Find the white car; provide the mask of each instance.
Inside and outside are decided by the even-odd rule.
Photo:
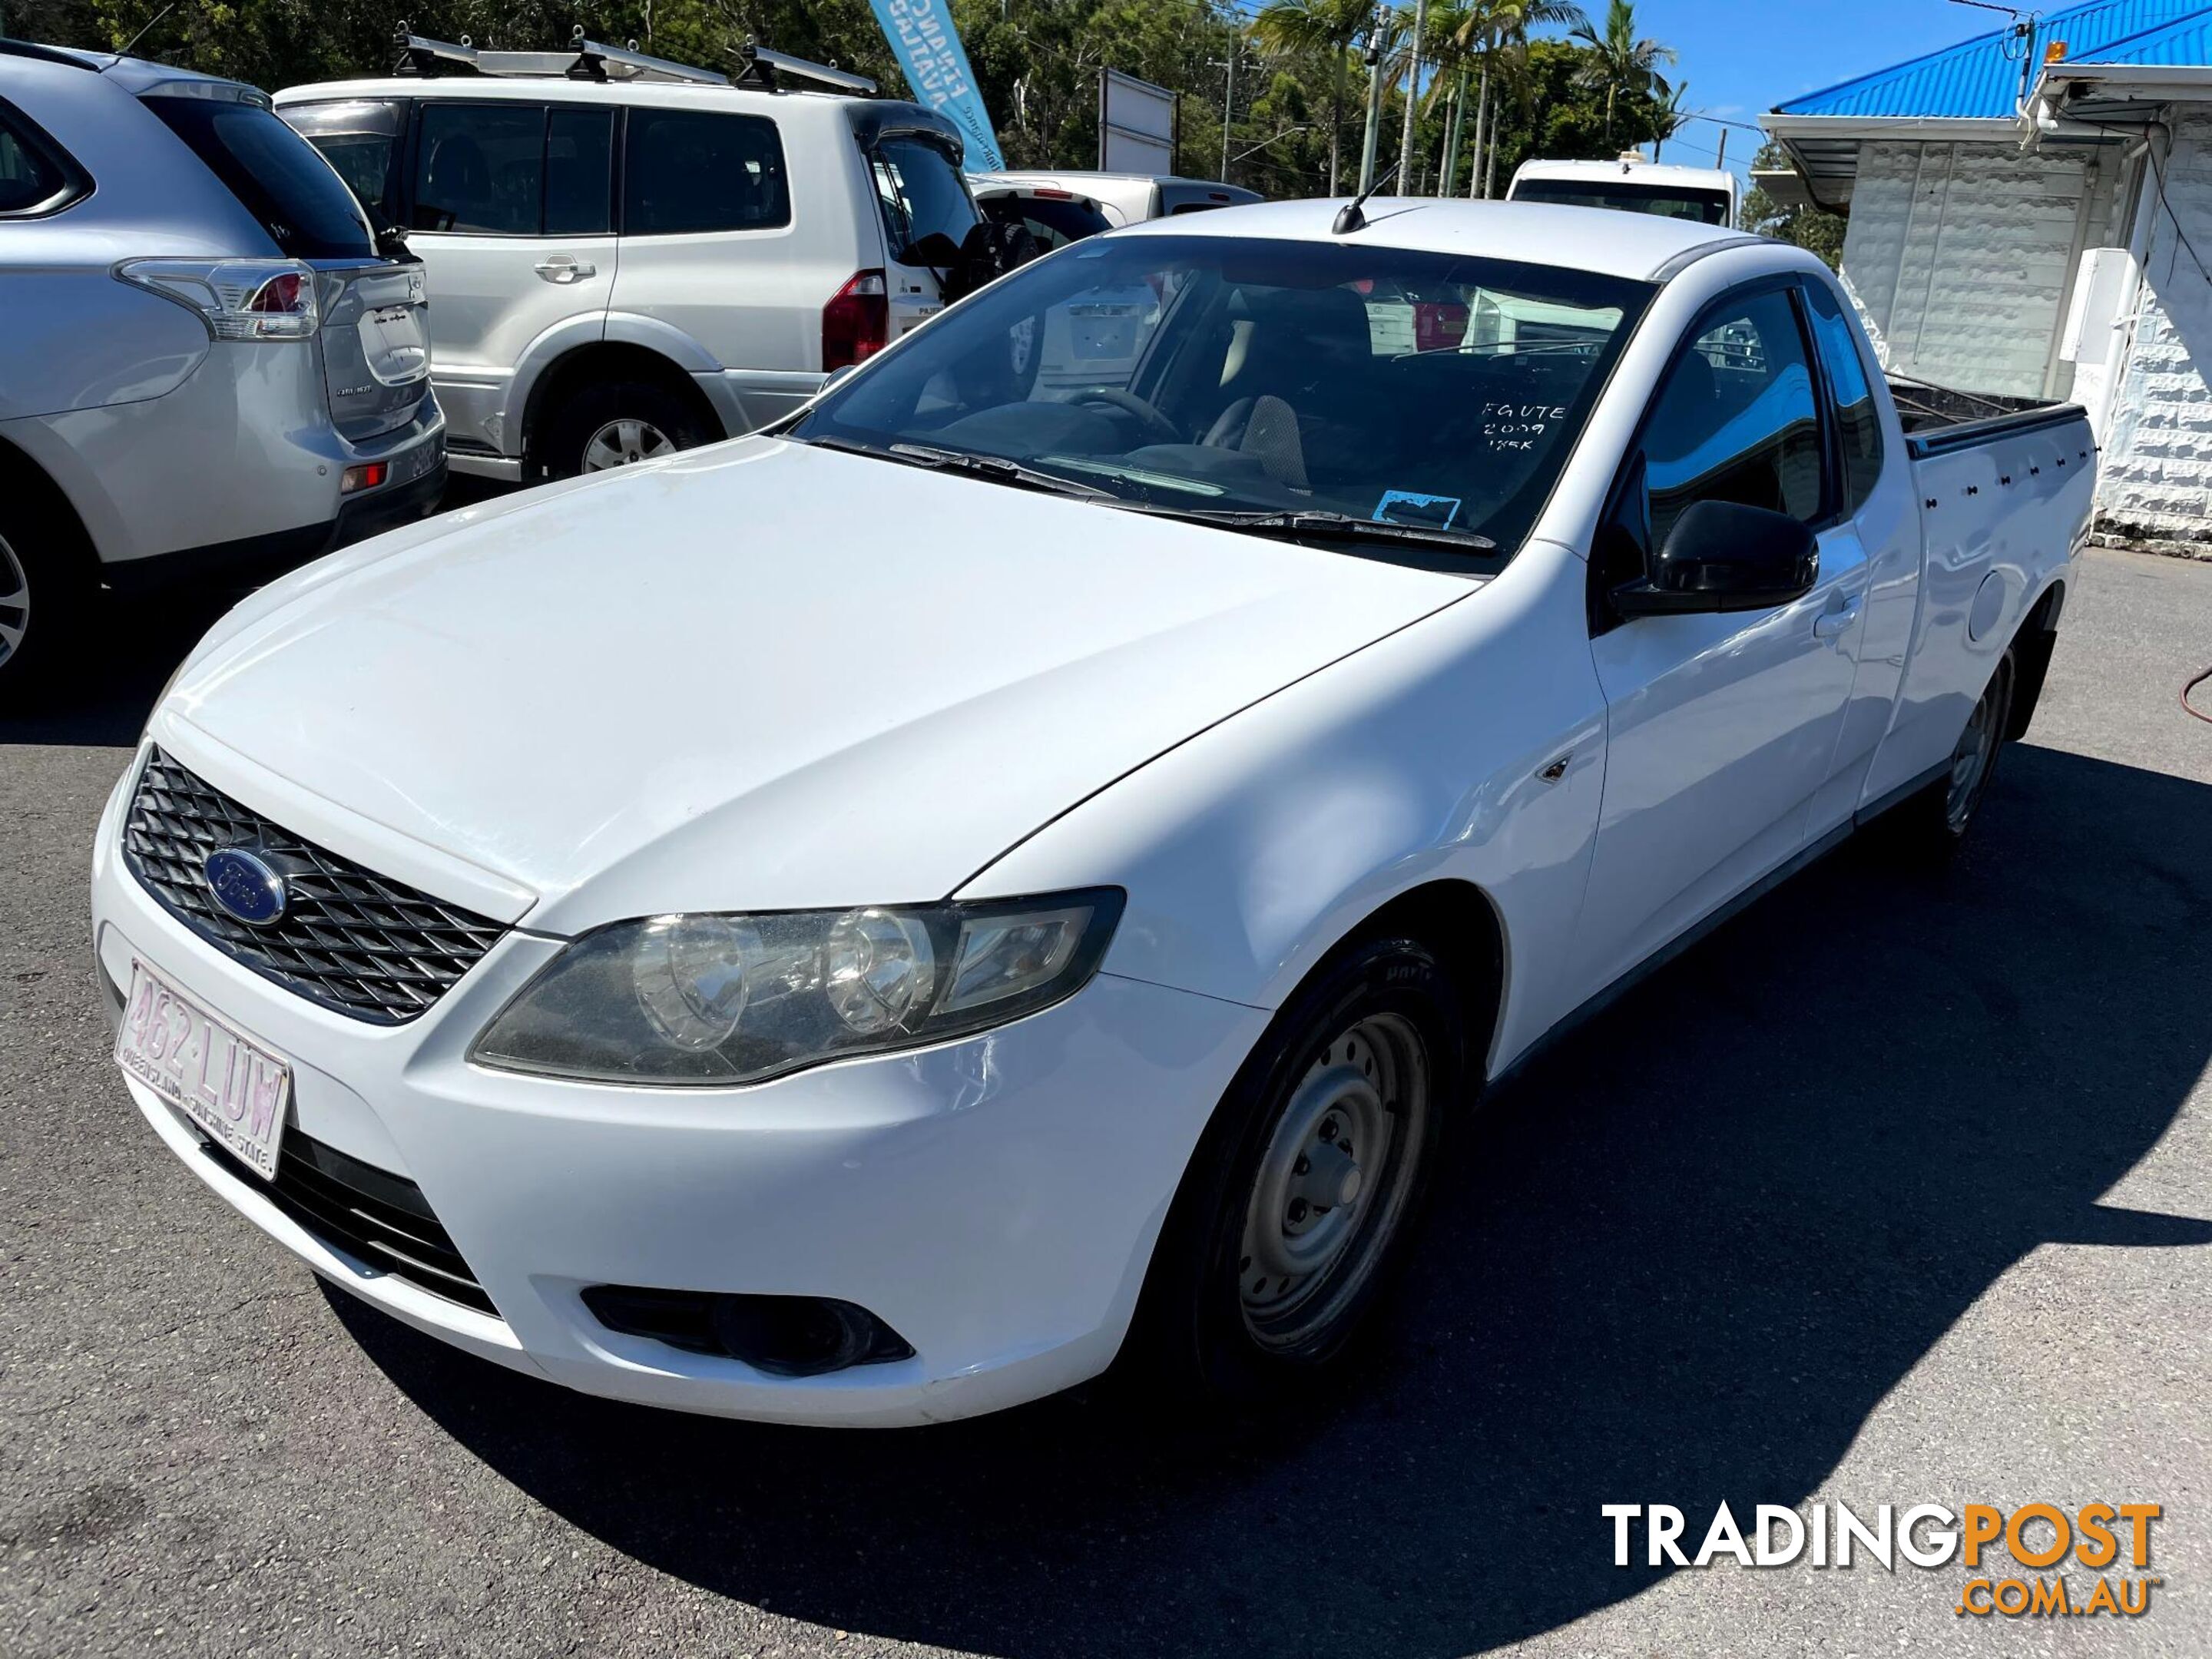
[[[1115,227],[1257,203],[1263,199],[1257,191],[1222,182],[1173,176],[1047,169],[975,174],[970,181],[979,198],[987,191],[1006,187],[1026,192],[1058,193],[1089,201]]]
[[[1660,219],[1419,199],[1339,234],[1334,204],[1262,205],[1080,240],[998,282],[850,375],[775,434],[459,512],[321,562],[241,605],[181,666],[97,831],[93,921],[130,1098],[198,1178],[321,1275],[401,1319],[477,1354],[592,1393],[715,1413],[823,1424],[913,1424],[1005,1407],[1097,1375],[1125,1348],[1194,1389],[1238,1399],[1297,1381],[1340,1352],[1405,1248],[1444,1136],[1487,1086],[1640,969],[1894,802],[1940,847],[1961,835],[2035,698],[2094,480],[2080,412],[2054,408],[1907,435],[1831,274],[1802,250]],[[1135,287],[1161,297],[1121,383],[1054,391],[1041,314]]]
[[[959,168],[963,139],[953,123],[916,105],[865,96],[866,79],[766,52],[748,82],[587,40],[559,52],[485,52],[410,37],[412,75],[295,87],[276,94],[276,112],[319,148],[360,196],[405,232],[429,277],[433,378],[447,416],[453,470],[512,482],[597,471],[750,431],[799,407],[834,370],[858,362],[942,307],[941,279],[978,220]],[[809,80],[842,90],[794,89]]]

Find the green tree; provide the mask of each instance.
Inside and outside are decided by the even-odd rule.
[[[1329,80],[1328,128],[1328,193],[1339,194],[1341,175],[1340,137],[1352,46],[1369,25],[1374,9],[1370,0],[1271,0],[1252,18],[1251,37],[1265,50],[1279,57],[1292,57],[1323,65]]]
[[[1832,268],[1839,268],[1847,222],[1844,217],[1812,206],[1784,207],[1763,187],[1755,185],[1742,202],[1741,218],[1743,228],[1802,246],[1816,254]],[[1795,169],[1795,165],[1780,145],[1769,139],[1756,154],[1752,163],[1753,172]]]
[[[1668,95],[1668,85],[1658,70],[1676,62],[1674,49],[1638,34],[1632,0],[1610,0],[1602,32],[1586,22],[1572,32],[1572,37],[1586,47],[1589,54],[1578,71],[1584,83],[1604,93],[1607,135],[1611,134],[1618,105],[1624,100],[1645,100]]]

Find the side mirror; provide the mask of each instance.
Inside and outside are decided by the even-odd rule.
[[[1624,617],[1662,614],[1729,612],[1769,609],[1798,598],[1809,590],[1818,574],[1818,544],[1809,527],[1787,514],[1720,501],[1700,501],[1686,508],[1652,559],[1650,576],[1613,590],[1613,608]]]
[[[912,241],[900,258],[900,263],[910,265],[921,265],[939,270],[949,270],[959,262],[962,253],[961,246],[942,231],[933,231]]]
[[[817,391],[824,392],[839,384],[854,372],[857,365],[848,362],[828,372]]]

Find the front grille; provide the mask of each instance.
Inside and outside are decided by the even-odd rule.
[[[185,925],[263,976],[325,1007],[378,1025],[401,1024],[422,1012],[457,981],[506,931],[503,926],[384,878],[289,833],[204,782],[157,749],[154,750],[135,793],[123,836],[125,861],[149,893]],[[248,926],[217,905],[203,869],[208,854],[226,846],[249,848],[284,878],[287,905],[281,919],[265,927]]]
[[[414,1182],[369,1165],[291,1128],[284,1135],[274,1182],[266,1181],[213,1142],[203,1140],[203,1152],[251,1188],[265,1195],[295,1221],[323,1241],[369,1267],[478,1311],[496,1316],[495,1309]]]

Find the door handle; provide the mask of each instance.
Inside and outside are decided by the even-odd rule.
[[[1815,639],[1826,642],[1836,641],[1845,634],[1858,616],[1861,600],[1854,596],[1834,608],[1826,611],[1814,619],[1812,630]]]
[[[557,253],[536,263],[533,269],[544,280],[557,284],[568,284],[595,276],[596,265],[589,261],[580,261],[569,255]]]

